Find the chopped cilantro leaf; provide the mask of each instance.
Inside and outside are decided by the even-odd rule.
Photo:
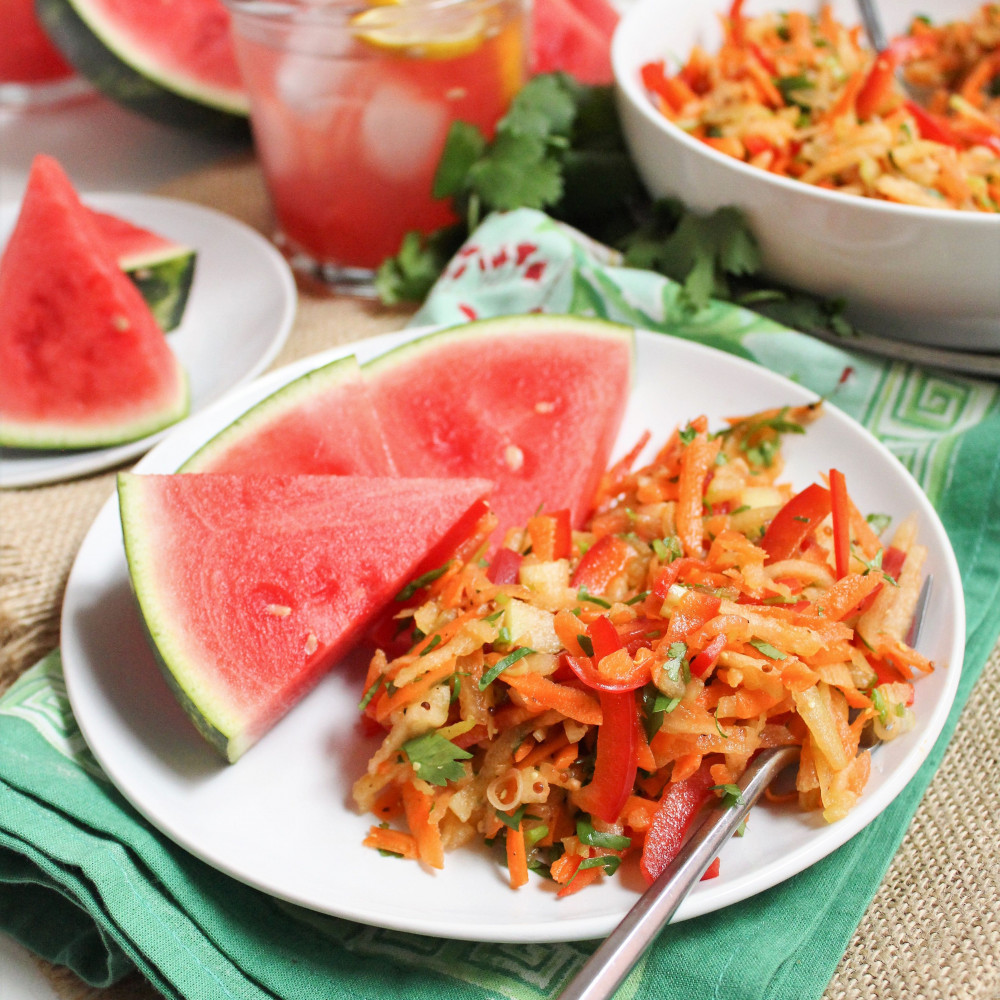
[[[420,651],[419,656],[427,655],[441,643],[441,635],[436,633],[424,647]]]
[[[763,640],[757,639],[751,639],[748,643],[770,659],[781,660],[787,658],[786,654],[771,644]]]
[[[483,691],[505,670],[524,657],[536,651],[528,647],[520,647],[498,661],[488,670],[483,675],[479,683],[479,689]]]
[[[606,608],[611,608],[611,603],[601,598],[590,594],[585,587],[581,587],[577,594],[577,600],[594,604]]]
[[[586,858],[579,865],[578,870],[600,867],[604,869],[606,874],[613,874],[617,869],[621,862],[621,858],[616,855],[606,855]]]
[[[742,792],[738,786],[730,783],[731,784],[721,784],[710,786],[710,790],[719,790],[724,793],[721,797],[720,801],[723,806],[727,808],[739,805],[743,802]]]
[[[451,565],[450,560],[443,565],[435,569],[429,571],[419,576],[406,585],[396,596],[397,601],[406,601],[418,591],[443,575]]]
[[[582,817],[577,820],[576,829],[577,836],[581,842],[589,846],[615,850],[624,850],[631,846],[631,839],[625,836],[603,832],[596,830],[589,819]]]
[[[458,762],[472,757],[471,753],[460,748],[434,731],[410,739],[401,745],[402,750],[419,778],[435,785],[443,787],[450,781],[460,780],[465,774],[465,768]]]
[[[591,639],[588,635],[582,634],[577,635],[577,639],[585,655],[592,658],[594,654],[593,644]]]
[[[380,676],[371,685],[364,694],[362,699],[358,706],[358,711],[364,711],[374,696],[377,691],[382,685],[384,681],[384,677]]]
[[[667,654],[669,658],[664,664],[663,668],[667,675],[671,680],[676,682],[682,679],[682,674],[686,672],[687,666],[685,659],[687,648],[686,644],[678,641],[673,643],[668,647]],[[685,683],[688,677],[684,677]]]

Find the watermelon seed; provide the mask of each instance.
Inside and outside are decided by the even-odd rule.
[[[120,332],[125,332],[129,330],[131,326],[129,319],[125,315],[117,314],[112,317],[112,323],[115,329]]]
[[[278,617],[285,617],[289,615],[291,611],[291,608],[287,606],[275,604],[271,604],[267,606],[266,610],[268,614]]]
[[[319,645],[319,642],[315,634],[311,633],[307,636],[305,647],[306,654],[311,655],[316,651]]]
[[[509,445],[505,448],[504,455],[504,460],[506,464],[512,471],[516,471],[522,467],[524,463],[524,455],[521,449],[515,445]]]
[[[536,413],[543,414],[552,413],[555,408],[554,402],[548,401],[540,401],[536,403],[534,408]]]

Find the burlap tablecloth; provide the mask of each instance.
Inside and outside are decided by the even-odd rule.
[[[959,729],[883,883],[858,928],[826,992],[824,1000],[959,1000],[1000,1000],[1000,648],[998,644],[965,710]],[[77,549],[102,504],[113,492],[116,469],[72,482],[32,489],[0,491],[0,690],[59,642],[59,615],[65,583]],[[411,313],[357,300],[319,297],[303,292],[290,338],[273,367],[335,345],[403,327]],[[159,193],[216,207],[267,233],[269,227],[267,203],[258,172],[252,160],[228,162],[172,183]],[[66,970],[40,963],[58,995],[75,1000],[149,1000],[159,994],[135,975],[106,990],[91,989]]]

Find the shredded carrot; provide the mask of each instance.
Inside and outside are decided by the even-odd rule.
[[[914,679],[934,665],[902,640],[915,606],[923,555],[913,518],[897,527],[887,547],[843,492],[832,515],[828,490],[818,482],[798,492],[781,480],[781,433],[817,418],[819,407],[793,407],[732,419],[723,433],[711,434],[704,415],[674,429],[651,462],[637,468],[638,451],[607,472],[591,521],[570,535],[564,513],[540,514],[507,537],[507,552],[516,553],[516,579],[497,585],[480,559],[487,536],[421,591],[421,602],[406,608],[422,638],[395,659],[377,650],[365,679],[366,721],[386,736],[353,793],[360,808],[406,828],[372,827],[365,844],[441,868],[446,847],[484,839],[505,851],[511,887],[524,887],[535,867],[546,867],[564,897],[613,875],[619,858],[639,852],[642,872],[665,834],[657,813],[664,799],[681,801],[704,783],[737,784],[752,756],[764,747],[799,746],[802,754],[795,795],[802,809],[817,809],[831,822],[848,813],[863,792],[869,769],[862,733],[889,740],[905,734],[913,720]],[[837,543],[848,572],[835,580]],[[850,522],[848,560],[843,553],[845,519]],[[804,22],[794,19],[794,32],[805,38]]]
[[[506,832],[506,849],[510,886],[516,889],[528,882],[527,856],[524,833],[520,825],[516,829],[508,828]]]

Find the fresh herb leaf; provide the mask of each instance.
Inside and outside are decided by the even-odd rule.
[[[761,639],[750,639],[748,643],[770,659],[781,660],[788,658],[786,654],[771,644]]]
[[[866,521],[877,535],[881,535],[889,526],[892,520],[891,515],[880,513],[871,513],[866,516]]]
[[[611,603],[599,597],[590,594],[585,587],[581,587],[578,591],[577,596],[578,601],[591,603],[607,609],[611,609]]]
[[[882,565],[884,553],[884,549],[880,548],[875,557],[871,560],[867,560],[862,553],[852,547],[852,554],[866,567],[863,575],[867,575],[872,572],[881,574],[884,580],[892,586],[898,586],[898,582],[888,573],[883,570]]]
[[[403,742],[401,749],[419,778],[432,784],[443,787],[450,781],[460,780],[465,774],[465,770],[460,761],[471,758],[473,754],[460,748],[434,731],[432,731]]]
[[[616,855],[603,855],[584,859],[579,865],[577,871],[581,870],[600,867],[604,869],[606,874],[613,874],[617,869],[621,862],[621,858]]]
[[[714,714],[715,724],[716,728],[720,735],[725,739],[729,739],[730,735],[723,730],[721,726],[718,714],[718,709],[717,707]]]
[[[650,591],[642,591],[625,602],[628,605],[634,605],[642,602],[650,595]]]
[[[686,675],[688,667],[685,658],[687,651],[687,647],[685,643],[678,641],[669,646],[667,652],[668,658],[662,667],[671,680],[676,682],[682,680],[682,675]],[[689,677],[683,676],[685,684]]]
[[[594,654],[593,644],[591,639],[588,635],[580,634],[576,637],[585,655],[592,658]]]
[[[720,803],[726,808],[740,805],[743,801],[742,793],[738,785],[731,784],[721,784],[710,786],[710,790],[719,790],[724,793],[720,799]]]
[[[416,592],[442,576],[447,571],[451,564],[450,559],[448,562],[417,577],[406,585],[396,596],[396,601],[404,601],[413,596]]]
[[[380,676],[371,685],[364,694],[358,706],[358,710],[363,712],[371,701],[375,694],[382,685],[384,681],[384,677]]]
[[[587,818],[581,817],[577,820],[576,833],[581,843],[595,847],[616,850],[624,850],[631,846],[631,838],[624,836],[598,831],[594,828],[592,822]]]
[[[524,657],[535,652],[535,650],[528,647],[520,647],[515,650],[495,663],[489,670],[485,672],[479,682],[479,687],[480,691],[484,691],[502,672]]]
[[[436,633],[426,645],[421,650],[419,654],[421,657],[428,654],[442,642],[441,635]]]

